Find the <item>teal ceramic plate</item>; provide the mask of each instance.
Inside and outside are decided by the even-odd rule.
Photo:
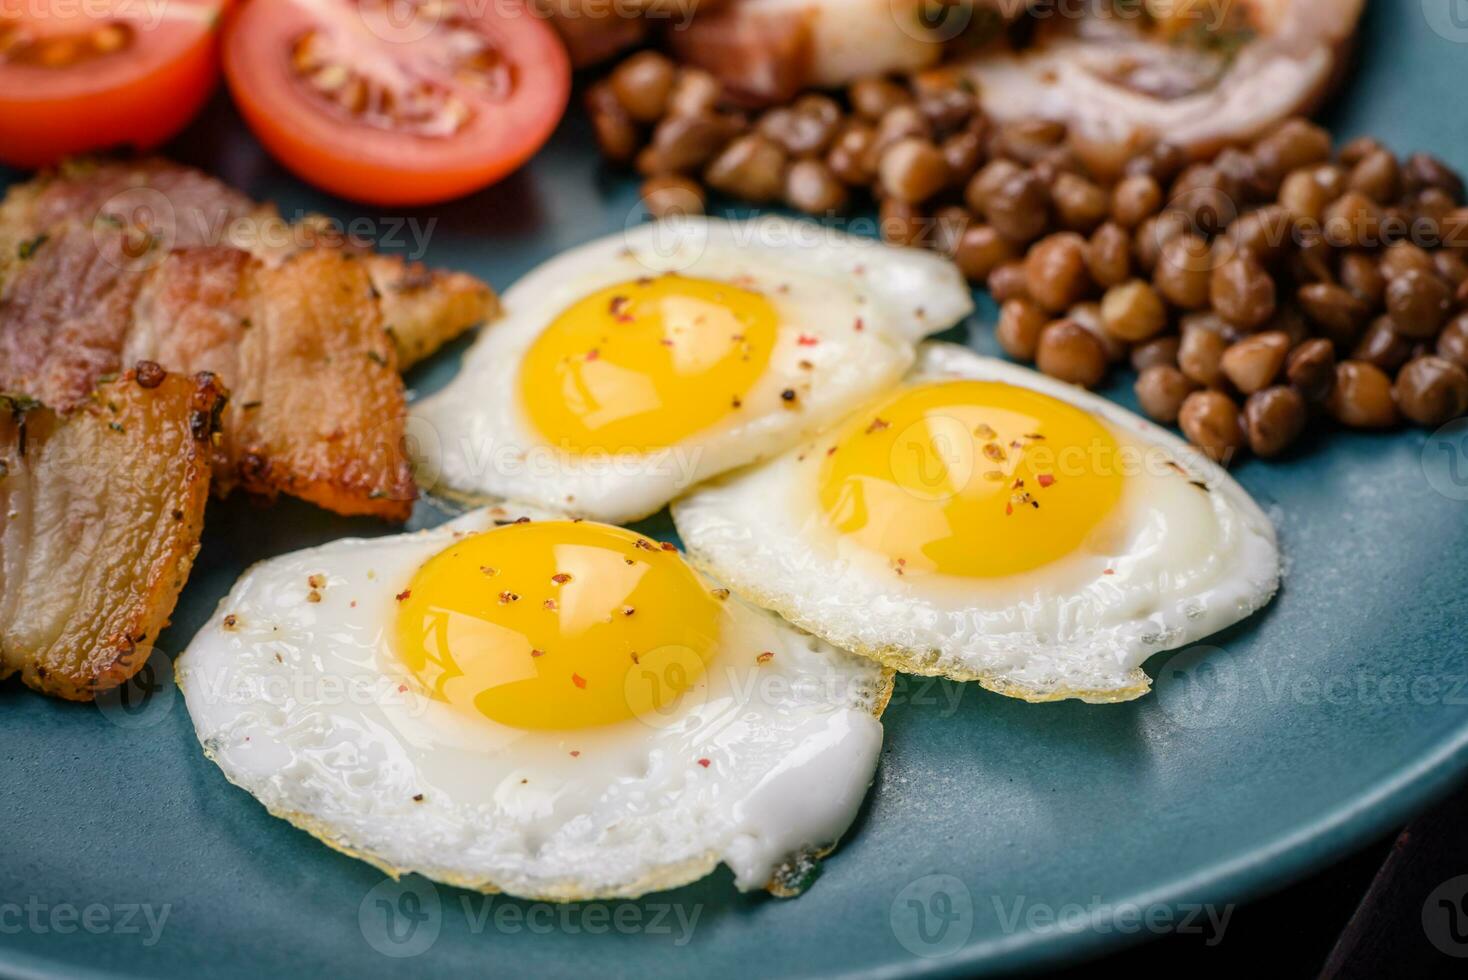
[[[1157,693],[1131,705],[1025,705],[964,686],[903,682],[886,717],[887,743],[869,804],[810,892],[794,902],[734,893],[729,875],[635,902],[555,907],[483,897],[409,878],[400,886],[273,818],[202,758],[180,695],[166,682],[145,698],[88,707],[45,700],[8,683],[0,694],[0,972],[24,976],[381,976],[400,970],[439,976],[612,974],[632,977],[958,973],[1067,962],[1172,925],[1207,928],[1206,912],[1280,886],[1398,824],[1468,770],[1468,431],[1333,436],[1282,464],[1243,463],[1236,475],[1277,521],[1289,562],[1285,588],[1267,612],[1213,639],[1209,658],[1186,652],[1151,662]],[[575,114],[531,168],[482,196],[413,217],[429,234],[429,261],[469,269],[502,288],[553,253],[639,219],[631,182],[600,170],[583,122]],[[1468,13],[1454,21],[1451,0],[1374,3],[1364,28],[1360,67],[1329,119],[1340,137],[1368,133],[1468,165],[1468,117],[1455,108],[1468,60]],[[266,511],[235,500],[210,511],[205,549],[161,648],[177,653],[251,561],[345,535],[385,533],[380,524],[336,519],[290,502]],[[220,104],[175,152],[286,210],[320,209],[349,220],[365,212],[315,194],[275,168]],[[409,379],[422,392],[454,372],[461,345]],[[955,335],[992,354],[988,305]],[[1107,393],[1134,407],[1126,379]],[[416,525],[443,519],[420,505]]]

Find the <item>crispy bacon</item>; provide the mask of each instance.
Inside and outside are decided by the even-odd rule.
[[[304,250],[271,266],[234,247],[201,246],[154,253],[137,250],[125,230],[68,223],[56,227],[12,273],[0,298],[0,389],[26,393],[64,411],[81,402],[98,379],[142,358],[174,370],[215,372],[232,394],[214,464],[221,494],[238,485],[258,494],[287,493],[340,513],[407,519],[416,492],[401,446],[406,406],[394,348],[382,325],[366,262],[350,253],[324,249]]]
[[[169,374],[147,363],[118,380],[99,387],[65,417],[22,399],[0,396],[0,654],[0,679],[18,672],[28,686],[48,694],[81,701],[123,682],[143,665],[158,633],[166,624],[197,552],[208,492],[212,436],[224,395],[213,377]]]
[[[57,171],[12,188],[0,208],[0,286],[28,246],[64,223],[128,233],[135,249],[171,250],[201,246],[232,246],[249,252],[269,265],[278,265],[305,249],[324,247],[362,255],[377,293],[383,321],[398,348],[398,368],[403,371],[466,330],[497,315],[497,300],[487,285],[464,273],[433,270],[395,256],[378,254],[341,233],[340,227],[321,216],[309,215],[294,224],[286,222],[272,205],[260,204],[203,172],[159,159],[131,162],[73,161]]]

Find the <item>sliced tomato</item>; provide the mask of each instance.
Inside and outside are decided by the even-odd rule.
[[[224,69],[235,100],[257,137],[276,158],[306,181],[341,196],[378,205],[422,204],[452,199],[491,184],[524,163],[549,137],[566,109],[571,73],[566,52],[554,30],[514,0],[248,0],[229,17],[224,40]]]
[[[176,134],[199,111],[219,79],[218,27],[229,0],[0,0],[0,161],[26,167],[48,165],[69,154],[125,146],[149,150]]]

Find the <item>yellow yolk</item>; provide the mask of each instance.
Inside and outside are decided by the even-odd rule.
[[[398,603],[396,652],[432,696],[505,725],[526,729],[579,729],[638,718],[657,718],[701,677],[718,644],[721,605],[677,552],[629,531],[600,524],[558,521],[508,525],[455,543],[422,565]]]
[[[830,525],[868,550],[884,555],[899,573],[922,571],[977,578],[1012,575],[1045,565],[1079,548],[1119,501],[1123,482],[1115,437],[1092,416],[1064,402],[1024,388],[991,382],[955,381],[908,387],[849,422],[824,460],[819,481],[819,502]]]
[[[522,362],[519,378],[521,404],[532,424],[548,442],[574,451],[643,452],[669,447],[729,417],[768,368],[780,321],[772,302],[758,293],[730,284],[669,274],[615,285],[587,296],[561,313],[536,340]]]

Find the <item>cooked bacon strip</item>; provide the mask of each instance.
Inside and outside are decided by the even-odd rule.
[[[205,173],[158,159],[133,162],[73,162],[52,173],[12,188],[0,208],[0,285],[28,245],[67,221],[90,227],[127,229],[137,240],[151,234],[161,250],[227,244],[250,252],[268,264],[277,266],[306,247],[332,247],[362,255],[379,298],[383,322],[397,344],[399,370],[404,370],[468,329],[497,315],[497,300],[488,286],[468,274],[432,270],[396,256],[377,254],[338,233],[327,219],[310,215],[295,225],[287,224],[272,205],[261,205]]]
[[[34,690],[81,701],[125,681],[144,664],[159,631],[166,625],[198,549],[210,479],[210,442],[223,392],[211,376],[168,375],[152,363],[100,388],[67,417],[14,398],[0,397],[0,680],[16,673]]]
[[[83,400],[97,380],[140,359],[154,360],[172,370],[215,372],[232,393],[214,463],[220,493],[240,484],[254,493],[294,495],[337,512],[406,520],[416,494],[401,443],[406,405],[393,346],[382,324],[366,262],[349,253],[325,249],[303,250],[271,266],[238,249],[216,245],[152,252],[136,243],[127,230],[71,223],[57,226],[13,270],[0,297],[0,390],[23,392],[64,411]]]

